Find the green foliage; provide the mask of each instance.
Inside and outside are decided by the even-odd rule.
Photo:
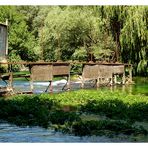
[[[82,61],[86,61],[87,59],[87,53],[85,48],[83,47],[79,49],[76,49],[76,50],[72,56],[72,59],[75,60]]]
[[[50,122],[53,124],[58,124],[62,125],[66,123],[67,122],[73,122],[81,120],[80,119],[80,117],[74,112],[66,112],[61,110],[57,110],[57,111],[52,112],[49,117]]]
[[[36,61],[42,59],[46,61],[51,61],[64,60],[62,61],[72,60],[87,61],[92,60],[96,61],[97,60],[101,61],[114,62],[118,61],[126,63],[130,63],[134,65],[133,70],[133,75],[139,75],[148,76],[148,51],[147,47],[148,35],[148,29],[147,25],[148,21],[148,6],[63,6],[65,7],[57,6],[0,6],[0,22],[5,22],[6,19],[8,19],[9,27],[8,25],[9,45],[9,56],[12,56],[11,52],[15,52],[15,55],[19,55],[22,60],[27,61]],[[92,55],[92,59],[90,55]]]
[[[24,125],[35,126],[41,126],[45,128],[52,127],[56,130],[80,136],[93,135],[103,135],[110,136],[119,134],[132,135],[147,135],[148,131],[141,126],[135,124],[136,121],[148,121],[147,115],[148,109],[148,96],[130,95],[124,93],[114,92],[103,90],[105,91],[97,90],[78,90],[80,91],[67,92],[59,94],[55,94],[49,95],[50,94],[32,95],[20,95],[5,99],[0,98],[0,119],[2,119],[20,126],[26,126]],[[83,119],[81,115],[89,115],[89,113],[97,114],[96,119]],[[99,118],[103,115],[104,118]]]
[[[0,20],[1,22],[5,22],[6,19],[8,19],[8,35],[9,49],[9,54],[14,51],[16,55],[18,55],[20,56],[22,60],[31,61],[37,60],[37,57],[36,57],[38,53],[36,49],[38,48],[35,46],[39,44],[36,44],[36,40],[32,33],[29,30],[29,28],[26,22],[25,18],[26,16],[22,13],[20,13],[18,7],[16,6],[1,6],[0,9]],[[29,11],[28,14],[30,13]]]
[[[148,104],[142,103],[135,103],[131,105],[123,103],[123,101],[117,100],[104,100],[102,101],[98,101],[100,102],[94,101],[87,101],[89,102],[85,105],[87,106],[82,106],[82,111],[85,112],[89,112],[97,114],[99,111],[99,114],[103,114],[107,116],[109,118],[115,119],[119,119],[135,121],[148,120],[146,113],[148,112]],[[145,113],[144,114],[144,116],[141,116],[141,112]],[[125,112],[122,111],[124,110]]]
[[[17,62],[21,61],[21,57],[20,56],[15,53],[17,52],[12,51],[9,56],[9,61],[12,62]],[[14,71],[15,72],[20,70],[21,68],[20,64],[14,64],[16,65],[12,65],[12,71]]]
[[[43,27],[40,32],[40,38],[41,44],[44,50],[45,56],[48,51],[47,55],[52,53],[52,59],[46,59],[49,60],[56,60],[58,59],[67,60],[71,58],[71,55],[73,60],[78,60],[82,61],[86,60],[88,54],[94,50],[93,47],[98,47],[98,43],[100,43],[105,44],[100,41],[102,36],[101,29],[101,27],[104,25],[95,13],[94,15],[90,9],[83,11],[83,9],[79,8],[72,7],[68,7],[63,10],[62,8],[58,7],[51,7],[51,8],[48,12],[48,14],[44,21],[45,22]],[[47,57],[51,57],[50,55]]]
[[[115,58],[115,42],[114,42],[112,37],[107,35],[106,36],[104,32],[104,35],[100,41],[99,39],[98,45],[93,47],[94,51],[94,54],[97,60],[98,59],[100,61],[105,61],[110,62],[110,61],[114,62]]]
[[[29,126],[38,125],[43,127],[47,127],[48,125],[49,115],[51,108],[53,104],[53,101],[45,99],[42,99],[38,96],[32,96],[34,97],[28,96],[20,96],[16,97],[12,100],[5,100],[1,99],[0,102],[0,106],[2,107],[0,111],[0,118],[16,124],[19,125],[31,125]]]
[[[4,64],[2,65],[1,63],[0,68],[0,73],[6,73],[8,70],[8,65]]]
[[[75,122],[72,126],[73,133],[78,136],[83,136],[90,135],[88,136],[95,135],[104,135],[111,136],[113,134],[122,134],[120,133],[128,135],[141,133],[142,134],[146,135],[148,132],[142,128],[141,127],[137,127],[133,126],[130,124],[126,122],[117,121],[103,120],[99,121],[95,121],[91,120],[93,121],[87,121]]]
[[[148,38],[147,20],[147,16],[148,12],[147,6],[133,6],[128,8],[126,12],[127,16],[123,25],[123,29],[121,31],[121,35],[120,42],[121,40],[122,49],[121,47],[123,61],[132,63],[135,67],[134,71],[135,75],[137,73],[144,75],[146,75],[148,70],[147,68],[148,60],[147,44]]]
[[[148,111],[148,103],[147,96],[135,95],[128,95],[125,93],[116,92],[112,92],[108,90],[102,90],[104,91],[98,90],[99,91],[93,90],[78,90],[80,91],[67,92],[59,94],[54,94],[53,97],[62,106],[69,105],[75,106],[77,110],[84,112],[85,112],[104,115],[112,119],[122,119],[127,120],[132,122],[135,121],[141,121],[145,120],[148,121],[147,113]],[[44,94],[41,95],[48,98],[48,95]]]
[[[81,74],[82,72],[82,64],[73,64],[71,67],[71,73],[74,74]]]

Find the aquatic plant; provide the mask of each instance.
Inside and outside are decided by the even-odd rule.
[[[140,127],[135,127],[134,123],[137,121],[141,121],[148,122],[148,96],[132,95],[116,91],[113,92],[108,90],[80,90],[74,91],[61,93],[57,94],[51,94],[29,95],[21,95],[15,96],[8,98],[0,98],[0,119],[2,119],[20,126],[25,126],[27,125],[32,126],[36,126],[36,125],[44,127],[44,128],[53,127],[57,130],[59,130],[81,136],[86,135],[90,135],[107,134],[109,135],[122,133],[125,134],[147,134],[147,129]],[[102,116],[106,118],[98,118],[89,120],[85,119],[85,120],[81,117],[85,114],[86,115],[93,114],[97,116]]]
[[[105,135],[110,136],[114,134],[116,135],[121,133],[124,134],[129,135],[134,134],[136,135],[140,133],[140,134],[144,134],[144,135],[148,134],[148,132],[144,129],[141,127],[137,127],[130,124],[126,122],[105,120],[95,121],[91,120],[93,121],[87,121],[75,122],[72,126],[72,131],[75,135],[79,136],[94,135]]]

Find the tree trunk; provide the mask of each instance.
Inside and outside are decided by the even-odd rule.
[[[119,56],[120,52],[119,54],[120,48],[120,39],[119,41],[120,37],[119,32],[116,32],[116,38],[115,36],[116,40],[116,47],[115,54],[117,55],[115,55],[117,63],[119,60],[119,58],[120,54]]]

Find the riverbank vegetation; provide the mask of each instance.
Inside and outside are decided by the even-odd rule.
[[[0,99],[0,119],[5,120],[11,123],[21,126],[40,126],[46,128],[53,128],[57,131],[60,131],[79,136],[92,135],[100,135],[113,136],[121,134],[129,135],[133,135],[135,136],[139,135],[148,136],[148,115],[147,117],[148,109],[148,97],[143,95],[132,95],[116,91],[114,92],[107,90],[79,90],[77,91],[66,92],[58,94],[51,94],[29,95],[22,95],[14,96],[10,98]],[[145,122],[145,125],[141,124]]]
[[[5,22],[6,18],[8,21],[8,28],[9,42],[8,57],[9,61],[36,61],[40,60],[49,61],[55,61],[59,60],[68,61],[73,61],[77,60],[82,61],[90,61],[88,60],[107,62],[121,62],[126,63],[133,64],[133,74],[135,75],[148,76],[148,52],[147,48],[148,34],[148,30],[147,26],[148,20],[148,6],[0,6],[0,22]],[[13,68],[14,71],[18,71],[21,67],[19,65],[15,65]]]

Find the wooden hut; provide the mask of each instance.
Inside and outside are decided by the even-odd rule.
[[[116,64],[112,66],[113,72],[114,83],[117,84],[118,83],[117,78],[117,76],[121,76],[122,79],[119,83],[125,84],[125,65],[123,64]]]
[[[112,84],[113,79],[112,66],[110,65],[100,65],[99,63],[98,68],[98,77],[97,81],[98,79],[97,83],[97,87],[101,84]]]
[[[86,63],[88,64],[83,64],[82,75],[82,81],[81,86],[83,89],[85,81],[92,80],[93,80],[97,81],[98,77],[98,65],[94,64],[92,64]]]
[[[97,87],[99,87],[101,83],[102,84],[108,85],[119,84],[125,84],[125,64],[115,64],[117,63],[109,64],[92,63],[91,64],[89,63],[85,63],[87,64],[83,64],[82,77],[82,89],[84,86],[85,81],[90,80],[96,80],[97,84]],[[130,72],[130,79],[132,79],[131,73],[131,69]],[[116,77],[120,77],[120,81],[116,79],[118,78]]]
[[[62,89],[64,89],[66,85],[67,87],[67,89],[70,89],[70,71],[71,67],[70,63],[60,62],[62,63],[58,62],[56,63],[51,64],[53,65],[53,77],[64,76],[68,77],[67,78],[67,83],[66,84]]]
[[[65,62],[57,63],[49,63],[44,62],[40,63],[35,63],[30,66],[31,68],[31,89],[33,92],[33,82],[36,81],[43,81],[50,82],[49,86],[47,87],[51,89],[49,90],[52,91],[52,82],[54,77],[58,77],[65,76],[67,77],[67,82],[66,84],[62,89],[64,89],[66,85],[68,89],[70,88],[70,63],[63,63]],[[47,92],[47,89],[46,90]]]
[[[31,79],[30,83],[31,87],[31,91],[33,91],[33,83],[34,81],[38,81],[51,82],[49,83],[50,89],[51,91],[51,87],[53,78],[53,68],[52,64],[47,64],[39,63],[41,64],[37,63],[35,64],[34,64],[30,66],[31,68],[31,76],[30,74]]]

